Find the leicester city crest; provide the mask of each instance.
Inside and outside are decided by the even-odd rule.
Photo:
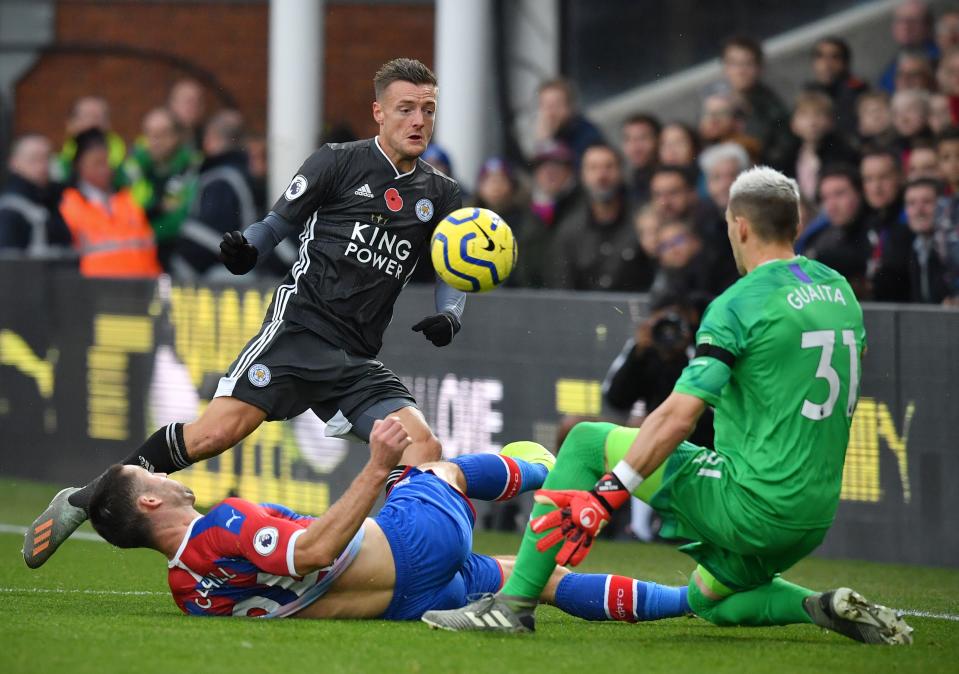
[[[251,384],[257,387],[265,387],[271,382],[271,373],[268,367],[262,364],[253,364],[248,371],[248,377]]]
[[[426,198],[424,198],[417,201],[415,205],[415,212],[418,219],[423,222],[427,222],[431,220],[434,214],[434,206],[431,200]]]

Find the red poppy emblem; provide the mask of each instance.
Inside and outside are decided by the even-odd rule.
[[[396,188],[389,188],[384,194],[385,201],[388,209],[393,212],[396,212],[401,210],[403,206],[403,200]]]

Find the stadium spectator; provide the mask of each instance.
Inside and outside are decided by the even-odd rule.
[[[779,96],[761,80],[764,57],[761,46],[755,39],[745,36],[734,36],[723,42],[721,58],[726,82],[737,96],[743,100],[746,110],[745,133],[759,140],[762,146],[763,162],[773,165],[780,165],[789,139],[788,121],[789,113]]]
[[[679,166],[689,168],[694,173],[698,172],[696,160],[700,150],[700,142],[696,131],[686,124],[679,122],[671,122],[663,126],[660,136],[658,155],[658,162],[660,166]]]
[[[540,143],[548,140],[563,143],[573,151],[578,165],[586,149],[591,145],[604,142],[602,134],[597,127],[578,110],[576,98],[572,84],[568,80],[556,79],[542,83],[538,91],[538,106],[535,127],[535,140]]]
[[[927,178],[920,178],[906,184],[904,191],[905,212],[908,227],[894,230],[888,245],[884,247],[874,288],[874,298],[878,301],[929,303],[939,304],[948,298],[950,293],[947,281],[947,260],[936,226],[937,201],[941,195],[941,186],[937,181]]]
[[[704,247],[702,238],[689,223],[680,220],[668,221],[660,227],[657,246],[657,270],[649,293],[656,297],[670,295],[687,298],[697,294],[715,295],[724,290],[733,280],[722,276],[716,262],[715,252]]]
[[[938,181],[927,178],[920,178],[907,182],[905,190],[905,204],[908,227],[913,236],[909,263],[910,297],[911,302],[940,304],[950,296],[950,290],[947,284],[947,258],[935,220],[937,203],[941,195],[941,185]]]
[[[935,23],[935,41],[940,54],[944,55],[949,50],[955,47],[959,46],[959,9],[958,8],[947,9],[940,13]]]
[[[635,233],[641,249],[655,271],[659,231],[662,222],[653,205],[649,203],[637,210],[633,219]]]
[[[738,276],[727,232],[726,213],[731,185],[737,176],[751,165],[749,158],[744,149],[736,143],[723,143],[706,149],[700,156],[699,162],[706,180],[712,213],[702,218],[703,234],[708,245],[715,255],[716,264],[724,278],[733,280]]]
[[[516,268],[510,278],[512,284],[525,287],[547,287],[546,270],[550,263],[549,250],[557,232],[576,207],[581,195],[577,185],[573,153],[564,145],[550,141],[540,147],[532,159],[532,190],[529,215],[517,237],[518,248],[522,251],[518,258]]]
[[[231,278],[222,265],[218,264],[221,238],[224,233],[241,230],[258,219],[246,153],[240,148],[243,135],[243,121],[240,113],[234,110],[222,110],[211,118],[204,132],[202,149],[205,157],[200,169],[194,202],[183,224],[170,262],[172,274],[182,280],[219,274],[226,278]]]
[[[936,76],[940,95],[947,97],[950,116],[950,124],[956,124],[959,120],[959,47],[945,51],[939,63]]]
[[[940,206],[937,221],[942,229],[947,230],[954,226],[959,225],[959,128],[952,127],[946,130],[936,138],[936,144],[939,172],[945,184],[948,194],[940,200]]]
[[[710,231],[715,212],[713,208],[698,198],[691,173],[687,166],[663,165],[658,167],[654,173],[651,183],[652,204],[662,222],[680,220],[686,222],[703,235]]]
[[[446,150],[436,143],[431,142],[423,154],[421,158],[435,168],[449,177],[454,178],[452,162]]]
[[[76,99],[71,107],[66,124],[66,133],[67,139],[51,167],[51,177],[55,182],[66,183],[71,180],[73,163],[76,152],[75,138],[85,131],[92,129],[100,130],[104,134],[108,144],[108,155],[109,165],[113,173],[112,181],[117,185],[123,183],[118,171],[126,156],[126,146],[122,138],[112,131],[110,108],[108,101],[103,96],[91,95]]]
[[[549,287],[583,290],[645,291],[652,280],[652,271],[640,248],[630,219],[631,213],[626,197],[620,156],[612,146],[596,144],[588,148],[582,157],[581,182],[586,197],[577,212],[566,221],[556,235],[546,271]]]
[[[745,149],[737,143],[731,142],[726,142],[708,148],[699,156],[699,163],[706,180],[707,190],[712,203],[720,214],[724,213],[728,203],[730,187],[737,176],[751,165],[750,159]]]
[[[844,39],[833,36],[823,38],[817,41],[812,52],[812,66],[813,80],[805,86],[808,89],[821,91],[830,97],[833,103],[835,126],[836,130],[849,136],[856,132],[857,126],[856,104],[860,95],[868,89],[868,85],[862,80],[851,73],[851,49]]]
[[[941,134],[945,130],[953,125],[951,106],[949,97],[941,93],[932,93],[929,99],[929,124],[931,132],[935,135]]]
[[[952,305],[959,305],[959,128],[950,128],[937,138],[937,149],[940,170],[949,191],[948,195],[941,198],[937,207],[936,219],[947,269],[948,297],[945,302]]]
[[[175,118],[169,110],[161,107],[149,111],[144,117],[142,123],[143,139],[136,143],[123,167],[125,178],[129,182],[133,197],[144,210],[154,231],[159,259],[163,268],[169,270],[169,261],[181,226],[191,206],[196,186],[196,174],[200,161],[199,155],[183,142],[181,129]]]
[[[717,92],[707,95],[703,100],[698,127],[700,139],[705,146],[728,142],[733,142],[738,144],[746,150],[753,161],[759,160],[761,153],[761,146],[760,141],[744,133],[745,121],[745,114],[741,102],[733,94],[726,92]]]
[[[866,226],[871,248],[870,259],[867,268],[867,277],[872,285],[872,294],[888,294],[886,287],[905,281],[889,274],[890,270],[880,268],[886,247],[903,238],[897,231],[906,229],[901,190],[903,182],[899,153],[889,148],[867,147],[864,151],[860,166],[864,198],[867,207]]]
[[[624,121],[621,128],[622,149],[625,158],[627,191],[632,203],[637,206],[647,203],[650,198],[650,188],[649,183],[654,169],[657,164],[659,141],[661,126],[660,122],[654,115],[640,113],[631,116]]]
[[[525,199],[514,171],[507,161],[500,157],[490,157],[482,164],[477,178],[475,195],[473,205],[491,210],[501,216],[510,226],[515,237],[521,232],[528,213],[528,203]]]
[[[896,135],[895,145],[903,154],[904,161],[908,164],[908,156],[914,143],[920,139],[931,139],[932,135],[928,124],[929,112],[929,96],[927,92],[920,90],[906,90],[896,92],[891,101],[892,120]]]
[[[0,193],[0,253],[22,255],[30,257],[49,257],[59,255],[69,251],[72,237],[58,210],[59,193],[49,181],[49,168],[52,150],[49,140],[41,134],[23,134],[12,142],[8,164],[9,176]]]
[[[834,129],[834,114],[832,100],[824,93],[817,91],[803,91],[798,95],[791,122],[791,129],[795,136],[783,167],[785,173],[796,177],[802,196],[808,199],[815,199],[817,191],[819,174],[824,167],[836,163],[858,163],[858,157],[855,152]]]
[[[671,295],[661,295],[653,298],[649,315],[636,328],[632,337],[627,340],[622,351],[611,365],[603,383],[603,395],[609,406],[622,418],[633,417],[627,425],[639,427],[646,414],[650,413],[668,397],[690,359],[690,349],[695,346],[695,335],[702,309],[696,304],[703,304],[712,296],[704,295],[700,298]],[[713,438],[712,420],[710,415],[698,422],[689,441],[709,447]],[[631,415],[638,401],[643,403],[641,415]]]
[[[179,123],[183,136],[183,140],[189,147],[199,149],[203,147],[203,130],[206,113],[205,91],[203,86],[195,80],[186,77],[174,83],[168,94],[167,105]]]
[[[910,181],[922,177],[930,178],[942,181],[942,176],[939,169],[939,162],[934,140],[920,139],[913,144],[909,156],[906,179]]]
[[[867,268],[872,250],[866,225],[860,178],[855,168],[845,165],[834,165],[823,170],[819,184],[819,195],[826,224],[805,240],[804,254],[825,264],[844,276],[861,299],[867,296]]]
[[[108,140],[102,131],[93,127],[81,133],[73,140],[74,154],[72,172],[77,186],[65,189],[59,209],[73,236],[74,244],[80,255],[80,273],[89,277],[156,277],[161,272],[152,230],[142,208],[137,204],[128,188],[113,192],[112,171],[109,162]]]
[[[868,145],[891,145],[895,139],[895,130],[892,126],[892,113],[888,94],[882,91],[867,91],[860,96],[857,105],[857,113],[858,123],[857,128],[859,145],[863,146]]]
[[[891,33],[897,49],[897,54],[883,71],[878,82],[879,88],[891,94],[896,90],[896,79],[899,51],[911,49],[919,49],[931,60],[937,59],[939,55],[938,49],[932,38],[932,15],[926,2],[922,0],[905,0],[894,10]]]
[[[914,89],[930,92],[936,88],[936,80],[933,62],[925,53],[919,50],[909,49],[901,52],[898,57],[895,81],[895,92]]]

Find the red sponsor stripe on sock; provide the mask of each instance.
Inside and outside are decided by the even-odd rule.
[[[516,496],[522,490],[522,474],[518,465],[515,460],[510,457],[500,455],[499,457],[504,463],[507,469],[507,481],[503,491],[496,500],[501,501],[508,500]]]
[[[628,622],[636,622],[635,614],[633,585],[634,579],[621,576],[612,575],[608,584],[606,603],[607,614],[614,620]]]

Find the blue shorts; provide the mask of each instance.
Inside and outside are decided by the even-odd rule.
[[[394,558],[396,578],[393,599],[381,618],[389,620],[416,620],[427,610],[459,608],[465,605],[470,594],[498,591],[503,582],[501,567],[493,558],[472,553],[472,533],[475,520],[475,513],[469,500],[446,482],[432,474],[413,468],[393,489],[375,520],[386,536]]]

